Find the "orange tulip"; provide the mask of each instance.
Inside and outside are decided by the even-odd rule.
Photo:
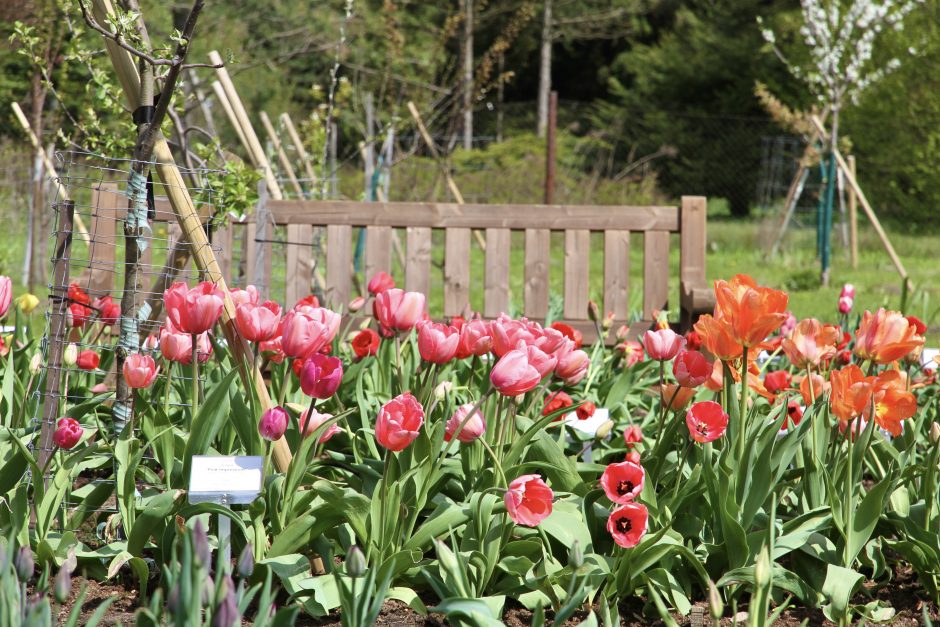
[[[810,375],[802,377],[799,387],[801,395],[806,406],[812,405],[814,401],[822,397],[830,389],[830,384],[820,375],[812,372]]]
[[[705,348],[720,361],[732,361],[741,357],[742,352],[741,347],[733,336],[731,327],[725,319],[706,314],[700,317],[694,326],[695,331],[700,337]]]
[[[730,329],[731,335],[739,345],[750,347],[762,342],[767,336],[781,326],[787,317],[786,309],[788,302],[788,296],[785,292],[757,285],[753,278],[747,275],[740,274],[735,276],[729,281],[719,280],[715,282],[716,305],[715,314],[717,318],[727,319]]]
[[[912,351],[923,346],[925,337],[917,334],[917,329],[901,313],[880,308],[876,313],[866,311],[856,332],[855,352],[862,360],[867,359],[879,364],[886,364],[902,358]]]
[[[873,384],[876,377],[866,377],[861,369],[857,365],[851,364],[839,370],[833,370],[830,374],[831,389],[830,404],[832,413],[841,420],[848,421],[864,415],[869,408]]]
[[[836,354],[836,344],[840,338],[839,328],[829,325],[823,325],[818,319],[808,318],[799,322],[789,337],[782,339],[782,348],[793,365],[801,370],[811,366],[818,366],[822,361],[830,359]]]
[[[901,425],[902,421],[913,416],[916,412],[917,406],[915,397],[911,392],[907,391],[905,379],[901,373],[895,370],[888,370],[879,374],[874,383],[873,395],[874,399],[875,420],[878,425],[895,436],[899,436],[902,432]]]
[[[662,386],[662,393],[664,400],[668,405],[668,409],[675,411],[679,411],[685,408],[695,395],[696,391],[694,388],[681,387],[675,384],[667,383]],[[659,391],[657,385],[657,393]]]

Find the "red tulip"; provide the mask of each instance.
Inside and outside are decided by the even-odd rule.
[[[574,343],[574,348],[577,349],[581,348],[583,341],[583,334],[569,325],[561,322],[555,321],[550,327],[559,331]]]
[[[12,301],[13,287],[11,278],[6,276],[0,276],[0,318],[2,318],[7,312]]]
[[[490,380],[499,393],[505,396],[516,396],[534,389],[542,379],[540,372],[529,362],[528,351],[519,349],[507,352],[496,363],[490,373]]]
[[[773,371],[766,374],[763,381],[765,389],[772,394],[776,394],[790,387],[792,380],[792,376],[787,370],[779,370],[777,371]]]
[[[120,304],[113,301],[112,296],[105,296],[95,300],[93,304],[93,308],[98,310],[98,320],[105,326],[112,326],[118,323],[121,313]]]
[[[712,364],[707,360],[703,354],[697,351],[687,350],[679,353],[673,363],[673,373],[680,386],[690,388],[694,388],[699,386],[705,382],[711,375],[712,371]]]
[[[164,302],[167,313],[167,317],[179,331],[192,334],[198,334],[207,331],[213,327],[221,314],[223,307],[223,295],[220,289],[213,283],[205,281],[190,289],[184,282],[177,282],[164,292]]]
[[[471,402],[458,407],[456,411],[446,423],[444,441],[450,441],[459,427],[463,424],[463,428],[457,434],[458,441],[465,443],[469,443],[474,441],[484,434],[486,430],[486,421],[479,409],[474,410],[475,405]],[[472,415],[469,413],[473,411]],[[466,418],[470,416],[469,420]]]
[[[316,429],[320,427],[323,423],[333,418],[332,414],[324,413],[319,413],[314,409],[308,422],[308,416],[309,410],[305,410],[300,416],[299,421],[300,430],[304,437],[308,437],[312,435]],[[335,435],[342,432],[344,430],[334,423],[327,428],[321,435],[318,441],[322,444],[326,442]]]
[[[643,435],[641,427],[634,424],[627,427],[624,431],[623,435],[625,444],[628,448],[632,448],[636,443],[642,443],[643,439]]]
[[[79,353],[76,363],[79,368],[86,371],[92,371],[97,369],[100,362],[100,356],[94,350],[86,349]]]
[[[573,405],[573,400],[565,391],[556,391],[547,396],[542,412],[543,417]]]
[[[456,328],[441,323],[429,322],[420,322],[418,326],[418,333],[417,342],[420,355],[426,361],[438,364],[444,364],[454,358],[460,338],[460,334]]]
[[[153,358],[148,355],[132,354],[125,359],[122,370],[125,381],[129,387],[137,389],[149,387],[153,382],[157,375],[157,369]]]
[[[68,286],[67,297],[69,301],[85,305],[91,305],[91,298],[78,284],[73,282]]]
[[[553,490],[536,474],[529,474],[518,477],[510,483],[504,497],[505,506],[510,517],[516,524],[532,527],[536,526],[552,512]]]
[[[306,395],[323,400],[331,397],[336,391],[340,384],[343,374],[342,361],[336,357],[329,357],[316,352],[304,361],[299,375],[301,388]]]
[[[377,295],[395,287],[394,279],[387,273],[383,271],[379,271],[369,280],[367,287],[368,292],[373,295]]]
[[[287,411],[277,405],[264,412],[260,418],[258,427],[260,435],[266,440],[271,441],[279,440],[283,436],[287,429],[289,418]]]
[[[354,352],[357,358],[361,359],[368,355],[372,356],[376,355],[380,344],[380,339],[378,334],[371,329],[367,328],[362,330],[356,335],[351,343]]]
[[[686,349],[690,351],[697,351],[701,348],[702,344],[702,340],[700,336],[696,331],[693,330],[686,333],[685,338],[686,345]]]
[[[376,439],[381,445],[389,450],[397,452],[407,447],[418,435],[424,421],[424,411],[422,405],[409,391],[392,399],[383,405],[376,420],[375,435]]]
[[[317,353],[326,345],[331,343],[339,328],[341,317],[336,313],[328,309],[316,307],[301,306],[289,312],[284,316],[282,326],[282,349],[286,355],[303,359]]]
[[[285,355],[282,349],[282,340],[280,334],[271,340],[260,342],[258,346],[260,354],[272,362],[279,364],[284,362]]]
[[[640,453],[634,450],[629,450],[626,455],[625,460],[631,462],[635,464],[641,464],[641,457]]]
[[[691,438],[697,442],[702,443],[712,442],[723,435],[727,427],[729,417],[718,403],[711,401],[700,401],[692,405],[687,412],[686,421]]]
[[[474,355],[481,356],[487,353],[492,349],[493,343],[493,339],[491,335],[489,322],[477,319],[465,322],[459,326],[460,334],[457,350],[454,356],[459,359],[463,359]],[[453,324],[452,320],[452,326],[458,326]]]
[[[72,448],[78,443],[82,436],[83,430],[79,423],[75,419],[68,417],[63,417],[57,421],[56,429],[53,434],[53,442],[57,447],[68,450]]]
[[[293,307],[294,311],[305,307],[320,308],[320,303],[316,295],[311,294],[298,300]]]
[[[639,503],[631,502],[623,505],[612,512],[607,523],[607,529],[617,544],[624,548],[633,548],[638,544],[647,531],[648,519],[648,512],[646,507]]]
[[[243,303],[236,306],[236,325],[241,335],[250,342],[261,342],[270,340],[279,335],[281,319],[281,308],[278,303],[266,300],[263,304]]]
[[[803,414],[803,410],[799,403],[796,399],[788,401],[786,414],[783,419],[781,429],[788,429],[791,423],[795,426],[800,424]]]
[[[92,310],[90,308],[78,303],[71,303],[68,308],[67,313],[67,321],[70,326],[74,328],[82,328],[88,321],[92,314]]]
[[[590,401],[586,401],[576,409],[576,415],[579,420],[586,420],[592,417],[596,410],[596,404]]]
[[[554,372],[556,376],[562,379],[565,384],[570,386],[575,385],[585,377],[590,366],[590,358],[584,350],[579,349],[570,352],[558,359]]]
[[[626,461],[608,465],[600,479],[600,485],[610,500],[615,503],[622,504],[633,501],[638,498],[643,489],[645,474],[643,467],[630,461]]]
[[[392,288],[376,295],[373,305],[374,315],[381,325],[396,331],[410,331],[424,317],[426,300],[425,295],[418,292],[406,292],[397,288]]]
[[[625,367],[629,368],[643,360],[644,356],[644,350],[642,345],[636,341],[631,341],[627,340],[620,343],[615,346],[615,350],[623,354]]]
[[[683,347],[684,342],[684,338],[670,329],[659,329],[646,332],[643,337],[643,344],[646,351],[651,359],[662,361],[667,361],[673,359]]]

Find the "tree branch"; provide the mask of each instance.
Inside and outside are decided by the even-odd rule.
[[[85,5],[85,0],[79,0],[79,5],[85,21],[88,26],[116,44],[136,57],[145,61],[153,66],[172,66],[175,61],[166,59],[159,59],[141,51],[127,43],[121,34],[111,32],[100,25],[88,11]]]

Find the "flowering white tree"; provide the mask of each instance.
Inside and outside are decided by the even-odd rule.
[[[881,64],[873,61],[874,44],[879,35],[890,29],[899,31],[903,29],[903,20],[924,0],[800,0],[803,22],[800,34],[810,54],[810,61],[804,66],[791,62],[778,46],[774,32],[762,25],[763,36],[773,47],[776,53],[796,77],[805,82],[815,97],[832,115],[831,147],[835,149],[838,133],[839,113],[846,103],[855,103],[864,90],[900,66],[901,60],[895,57]]]

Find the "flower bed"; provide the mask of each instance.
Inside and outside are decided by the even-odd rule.
[[[940,559],[936,395],[933,371],[920,365],[924,328],[917,319],[882,310],[852,316],[854,292],[848,285],[838,303],[839,324],[794,319],[787,312],[787,295],[741,275],[714,284],[718,305],[683,338],[661,322],[637,342],[618,331],[619,344],[584,346],[574,328],[510,318],[429,321],[423,295],[399,289],[382,273],[369,282],[369,293],[335,313],[308,296],[288,310],[248,289],[223,294],[212,284],[174,284],[165,295],[167,323],[124,361],[123,379],[135,390],[134,416],[123,428],[112,420],[107,375],[115,350],[65,350],[66,365],[74,368],[48,469],[39,468],[26,447],[37,434],[25,417],[36,413],[30,393],[43,379],[28,347],[5,357],[1,454],[5,464],[2,526],[7,543],[4,579],[19,582],[34,576],[26,554],[48,566],[34,586],[53,591],[51,600],[22,602],[15,585],[3,598],[3,611],[51,611],[74,569],[101,580],[130,572],[144,583],[138,620],[234,624],[247,609],[257,624],[339,612],[345,624],[371,624],[387,600],[401,601],[418,614],[433,613],[455,624],[499,624],[509,608],[531,612],[531,624],[575,618],[619,624],[623,607],[669,624],[699,605],[716,618],[740,615],[757,625],[811,610],[843,625],[857,618],[888,621],[895,611],[878,592],[897,572],[908,572],[923,597],[936,603]],[[246,507],[188,503],[187,492],[192,455],[264,455],[264,482],[260,497]],[[235,301],[237,331],[251,345],[275,408],[241,388],[232,351],[214,332],[226,296]],[[93,301],[76,286],[70,291],[72,338],[106,337],[121,315],[114,301]],[[271,450],[282,438],[293,456],[288,468],[278,468]],[[231,519],[231,538],[220,537],[216,515]],[[230,541],[233,563],[210,551]],[[19,468],[49,482],[21,482]],[[280,608],[273,619],[265,610],[276,597]],[[597,315],[598,337],[609,321]]]

